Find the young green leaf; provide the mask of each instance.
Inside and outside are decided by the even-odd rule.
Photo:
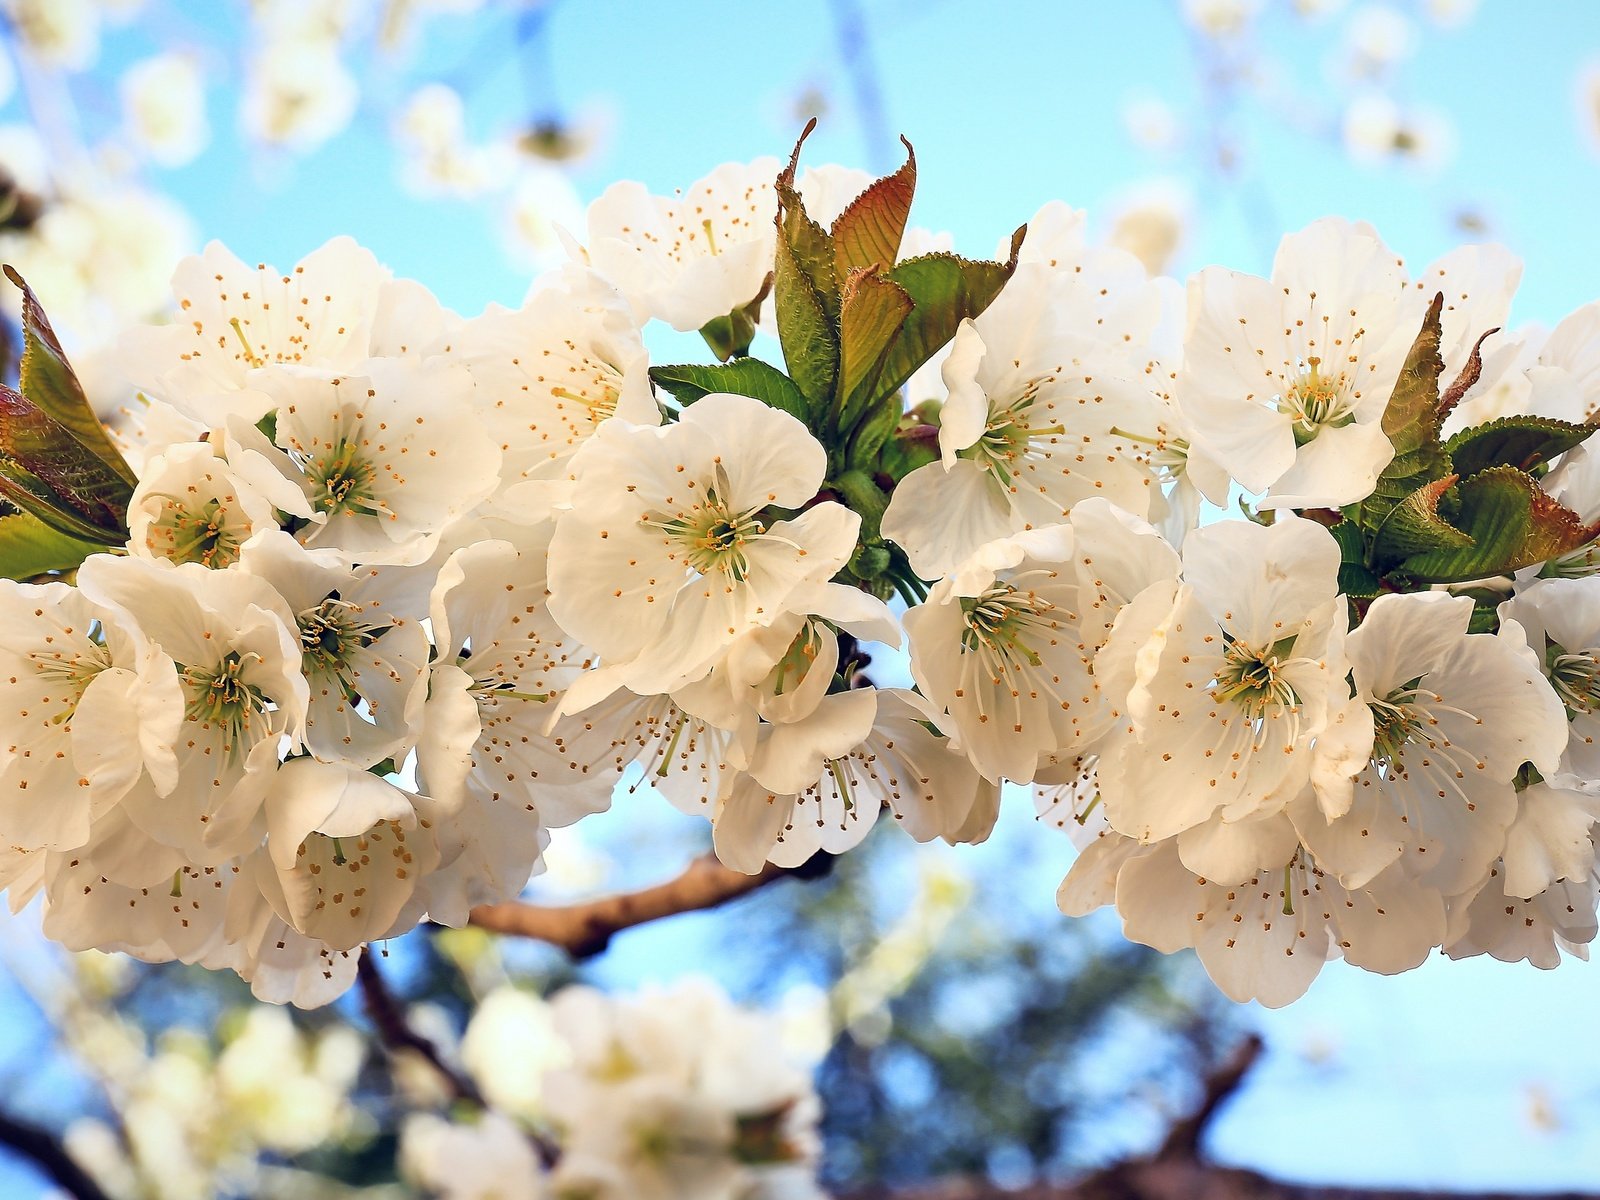
[[[905,164],[893,174],[876,180],[855,199],[834,222],[831,231],[835,254],[835,278],[847,281],[851,272],[876,266],[886,269],[895,265],[906,226],[916,184],[916,163],[911,143],[902,137],[908,156]]]
[[[1495,465],[1508,465],[1530,472],[1586,440],[1597,429],[1594,425],[1570,423],[1553,418],[1531,415],[1521,415],[1502,418],[1458,432],[1444,446],[1456,471],[1467,477]]]
[[[1401,573],[1420,583],[1449,583],[1498,576],[1540,563],[1583,546],[1600,534],[1600,526],[1586,526],[1578,516],[1547,494],[1532,477],[1512,466],[1495,466],[1457,485],[1457,507],[1450,524],[1472,539],[1469,545],[1437,548],[1408,557],[1398,566]]]
[[[1409,352],[1381,420],[1382,430],[1394,447],[1395,456],[1379,477],[1371,496],[1361,504],[1359,519],[1365,529],[1379,529],[1391,509],[1422,486],[1451,473],[1451,463],[1440,442],[1439,382],[1444,366],[1440,355],[1442,294],[1438,294],[1430,306],[1421,329]]]
[[[96,536],[78,531],[78,522],[114,543],[126,539],[126,511],[133,489],[111,463],[98,455],[28,397],[0,385],[0,471],[37,502],[73,518],[58,526],[79,536]],[[33,511],[47,522],[51,519],[27,503],[15,502],[26,511]]]
[[[774,301],[779,337],[789,374],[811,400],[825,404],[833,395],[839,368],[838,319],[840,300],[834,265],[834,249],[831,236],[808,217],[794,181],[800,149],[817,122],[809,121],[776,183],[779,205],[774,281]]]
[[[752,358],[743,358],[724,364],[715,365],[685,364],[650,367],[649,374],[654,384],[673,395],[680,404],[687,405],[712,392],[732,393],[752,397],[808,423],[812,416],[807,398],[789,377],[763,361]]]
[[[102,545],[69,537],[27,513],[15,513],[0,518],[0,576],[16,580],[25,580],[51,572],[74,570],[90,555],[104,549]]]
[[[1473,537],[1450,524],[1438,511],[1439,502],[1459,477],[1449,475],[1421,487],[1392,509],[1377,533],[1373,545],[1373,559],[1380,565],[1393,565],[1417,555],[1439,550],[1459,550],[1473,545]]]
[[[854,271],[845,284],[841,309],[841,361],[835,403],[841,430],[852,428],[871,400],[882,394],[877,384],[894,346],[913,312],[913,300],[905,289],[889,280],[877,268],[867,268]]]
[[[86,397],[35,294],[16,270],[7,264],[3,269],[8,279],[22,291],[24,348],[20,370],[19,388],[32,404],[46,414],[84,448],[105,463],[132,489],[137,483],[137,477],[109,438]]]

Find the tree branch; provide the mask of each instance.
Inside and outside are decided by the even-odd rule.
[[[1198,1161],[1201,1156],[1201,1141],[1207,1128],[1221,1106],[1239,1087],[1262,1053],[1265,1045],[1258,1035],[1250,1034],[1235,1050],[1226,1061],[1204,1080],[1201,1100],[1192,1113],[1175,1123],[1153,1157],[1155,1161],[1187,1160]]]
[[[681,913],[714,908],[759,889],[785,876],[815,877],[831,867],[831,858],[819,854],[800,868],[784,868],[769,864],[758,874],[746,875],[724,866],[708,854],[692,861],[679,875],[660,884],[575,905],[543,906],[514,901],[478,907],[471,912],[471,924],[490,931],[533,938],[560,947],[576,959],[590,958],[604,950],[615,933],[652,921]]]
[[[48,1130],[0,1111],[0,1145],[8,1146],[36,1164],[60,1187],[77,1200],[109,1200],[108,1196],[94,1180],[70,1157],[60,1139]]]
[[[410,1050],[421,1056],[442,1078],[456,1100],[466,1102],[480,1108],[487,1106],[473,1081],[445,1062],[437,1046],[429,1039],[410,1027],[396,999],[389,990],[378,969],[371,948],[358,959],[357,978],[363,997],[365,1009],[380,1039],[391,1055],[400,1050]]]

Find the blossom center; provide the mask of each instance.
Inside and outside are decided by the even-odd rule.
[[[979,462],[1002,483],[1007,483],[1019,459],[1048,455],[1048,447],[1067,431],[1059,422],[1051,425],[1033,425],[1031,419],[1042,380],[1034,380],[1027,385],[1019,396],[1007,402],[992,402],[985,430],[976,443],[962,452],[962,456]],[[1046,443],[1036,447],[1035,440]]]
[[[1600,647],[1587,647],[1573,653],[1547,639],[1546,662],[1550,681],[1571,716],[1590,715],[1600,709]]]
[[[1055,606],[1035,592],[1022,590],[1007,583],[995,583],[978,595],[961,599],[964,627],[961,639],[962,652],[976,655],[996,679],[1027,667],[1036,669],[1042,665],[1042,659],[1035,646],[1053,640],[1058,623],[1053,614]]]
[[[333,595],[316,607],[304,610],[297,615],[304,669],[309,676],[332,677],[349,689],[353,678],[351,658],[356,651],[371,645],[384,631],[385,627],[364,625],[359,619],[360,608]]]
[[[376,495],[374,487],[377,477],[377,469],[355,443],[346,438],[340,438],[325,455],[303,458],[302,467],[319,492],[314,503],[330,516],[346,512],[370,516],[392,516],[387,507]]]
[[[1287,386],[1274,400],[1279,411],[1290,417],[1296,443],[1302,445],[1313,440],[1323,427],[1341,427],[1354,422],[1354,400],[1347,376],[1343,372],[1328,374],[1323,372],[1321,358],[1313,356],[1306,359],[1303,366],[1287,380]]]
[[[222,733],[225,751],[231,752],[250,735],[253,723],[264,728],[269,702],[260,690],[245,679],[245,673],[252,662],[259,660],[256,654],[241,654],[235,651],[224,656],[214,668],[185,667],[179,672],[187,688],[186,717],[208,729],[217,729]]]
[[[208,568],[217,569],[226,568],[237,561],[243,538],[230,522],[229,510],[219,499],[212,499],[193,507],[186,507],[179,497],[168,495],[163,497],[168,503],[147,534],[147,544],[152,551],[176,563],[199,563]]]
[[[643,525],[659,530],[682,549],[685,565],[702,576],[720,572],[741,583],[748,576],[749,568],[746,546],[765,532],[765,526],[756,515],[759,509],[737,510],[720,498],[727,489],[713,486],[706,490],[705,499],[686,511],[669,516],[659,515],[646,518]]]
[[[1223,662],[1216,675],[1212,693],[1219,699],[1236,703],[1246,711],[1252,719],[1259,719],[1278,709],[1298,706],[1300,699],[1284,673],[1295,641],[1292,636],[1263,649],[1257,649],[1240,640],[1229,640],[1223,654]]]

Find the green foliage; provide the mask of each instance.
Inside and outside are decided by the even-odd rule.
[[[1396,451],[1368,499],[1347,508],[1333,530],[1342,550],[1341,589],[1356,602],[1369,600],[1384,590],[1500,577],[1580,548],[1600,534],[1600,526],[1589,526],[1542,489],[1532,472],[1542,471],[1552,459],[1585,441],[1594,427],[1534,416],[1507,417],[1462,431],[1445,441],[1440,434],[1444,419],[1481,373],[1481,337],[1465,369],[1441,396],[1441,294],[1433,299],[1382,416],[1382,428]],[[1492,628],[1492,612],[1477,623]]]
[[[1380,425],[1394,448],[1394,458],[1381,474],[1371,496],[1361,504],[1359,520],[1365,529],[1376,530],[1388,515],[1389,510],[1422,487],[1452,472],[1450,460],[1439,439],[1441,426],[1439,381],[1444,367],[1440,354],[1442,294],[1436,295],[1404,363]]]
[[[104,548],[95,542],[80,540],[67,536],[28,513],[15,513],[0,518],[0,577],[18,580],[25,580],[55,572],[64,572],[76,569],[89,555]]]
[[[23,292],[24,350],[18,391],[0,385],[0,497],[67,538],[109,547],[126,541],[126,510],[137,478],[110,440],[88,401],[32,291],[15,271],[7,266],[6,274]]]
[[[1582,443],[1596,430],[1594,425],[1571,423],[1543,416],[1522,415],[1502,418],[1458,432],[1444,444],[1444,450],[1450,457],[1455,471],[1465,478],[1493,466],[1512,466],[1527,473],[1549,464],[1552,459]]]
[[[720,392],[749,396],[809,424],[813,415],[807,398],[789,377],[763,361],[751,358],[742,358],[722,365],[681,364],[652,367],[648,373],[654,383],[671,394],[680,404],[688,405],[708,394]]]
[[[1458,582],[1509,573],[1577,549],[1594,538],[1600,529],[1584,525],[1578,516],[1554,500],[1527,474],[1510,466],[1497,466],[1481,472],[1456,487],[1451,524],[1471,538],[1467,544],[1444,544],[1404,559],[1399,569],[1417,583]]]

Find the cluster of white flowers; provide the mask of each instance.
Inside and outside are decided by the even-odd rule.
[[[1094,834],[1060,894],[1070,913],[1115,902],[1130,936],[1168,951],[1191,944],[1229,995],[1285,1003],[1334,955],[1382,972],[1412,967],[1434,948],[1550,963],[1594,935],[1596,771],[1587,751],[1600,677],[1600,584],[1588,577],[1600,480],[1580,443],[1600,399],[1600,304],[1551,332],[1478,347],[1506,315],[1520,266],[1497,247],[1466,247],[1412,277],[1369,227],[1328,219],[1286,239],[1268,280],[1211,267],[1180,288],[1123,251],[1086,244],[1081,214],[1049,204],[1002,264],[896,252],[937,238],[903,228],[914,164],[878,183],[832,167],[797,176],[769,160],[724,166],[673,198],[618,184],[591,206],[584,243],[516,309],[462,319],[343,239],[286,272],[244,265],[217,244],[178,267],[174,322],[130,332],[118,357],[139,388],[120,435],[136,477],[122,551],[89,556],[67,582],[6,583],[0,700],[10,737],[0,772],[0,872],[15,905],[42,890],[47,933],[66,944],[234,968],[264,997],[321,1003],[348,986],[361,946],[516,894],[538,868],[547,831],[606,808],[625,775],[711,823],[717,854],[743,872],[850,850],[885,810],[917,840],[981,841],[995,821],[1001,781],[1033,785],[1058,823]],[[651,318],[706,334],[725,366],[650,369],[642,329]],[[900,644],[904,630],[915,688],[866,687],[858,643]],[[1234,486],[1255,497],[1255,521],[1199,522]],[[796,378],[741,355],[775,325]],[[1434,395],[1398,426],[1399,397],[1423,386],[1431,327]],[[1447,410],[1453,426],[1503,413],[1546,413],[1434,438]]]
[[[692,981],[618,998],[581,986],[565,988],[547,1002],[511,987],[486,996],[468,1028],[462,1050],[491,1107],[469,1124],[422,1112],[408,1118],[402,1130],[401,1163],[407,1177],[448,1200],[535,1200],[570,1196],[596,1200],[821,1200],[815,1177],[819,1107],[808,1062],[786,1050],[783,1025],[777,1015],[738,1007],[710,983]],[[528,1133],[544,1134],[557,1160],[548,1170]]]

